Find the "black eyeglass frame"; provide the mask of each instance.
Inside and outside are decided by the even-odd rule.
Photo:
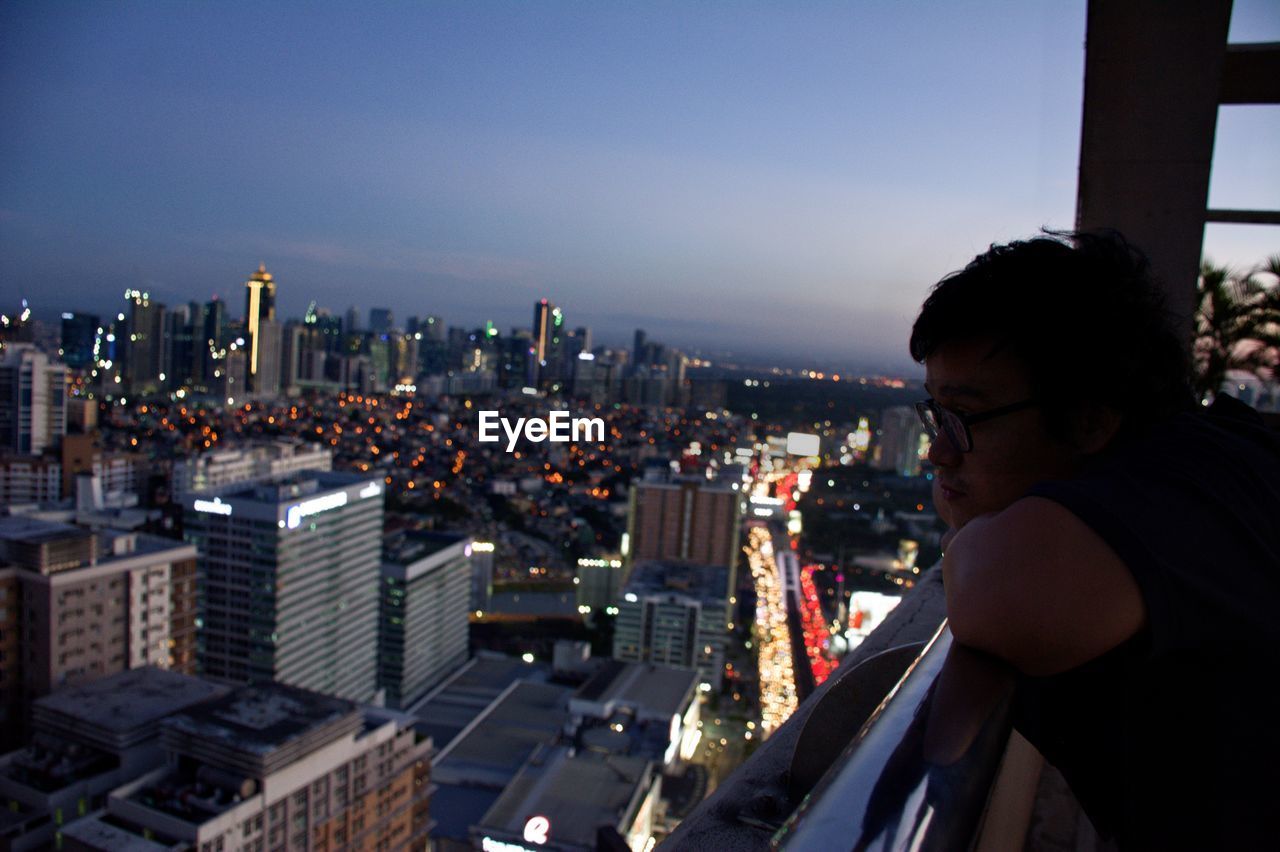
[[[930,398],[915,404],[917,414],[929,435],[931,440],[935,440],[941,431],[959,452],[967,453],[973,450],[973,442],[970,427],[976,424],[1040,405],[1040,400],[1031,398],[974,414],[962,415],[943,406],[934,399]]]

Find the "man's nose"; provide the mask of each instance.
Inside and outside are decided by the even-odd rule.
[[[955,466],[961,459],[962,455],[952,442],[947,436],[945,432],[941,432],[931,440],[927,456],[928,460],[936,467]]]

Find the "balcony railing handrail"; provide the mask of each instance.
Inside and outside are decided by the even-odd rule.
[[[978,830],[1011,728],[1011,682],[996,663],[954,643],[945,622],[839,758],[773,838],[772,847],[791,850],[938,849],[969,849]]]

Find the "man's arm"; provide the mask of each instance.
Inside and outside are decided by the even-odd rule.
[[[950,629],[957,642],[1003,658],[1028,675],[1049,675],[1068,670],[1099,656],[1136,634],[1146,623],[1146,610],[1135,579],[1120,558],[1098,535],[1067,509],[1048,499],[1031,497],[1018,500],[1000,513],[976,518],[964,526],[944,553],[943,567]]]

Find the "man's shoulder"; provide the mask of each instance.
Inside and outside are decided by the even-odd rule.
[[[1107,541],[1066,507],[1049,499],[1027,496],[998,513],[972,520],[956,537],[945,554],[943,563],[951,628],[958,641],[1002,657],[1027,674],[1052,674],[1076,667],[1103,654],[1135,635],[1144,626],[1146,615],[1143,598],[1130,570]]]

